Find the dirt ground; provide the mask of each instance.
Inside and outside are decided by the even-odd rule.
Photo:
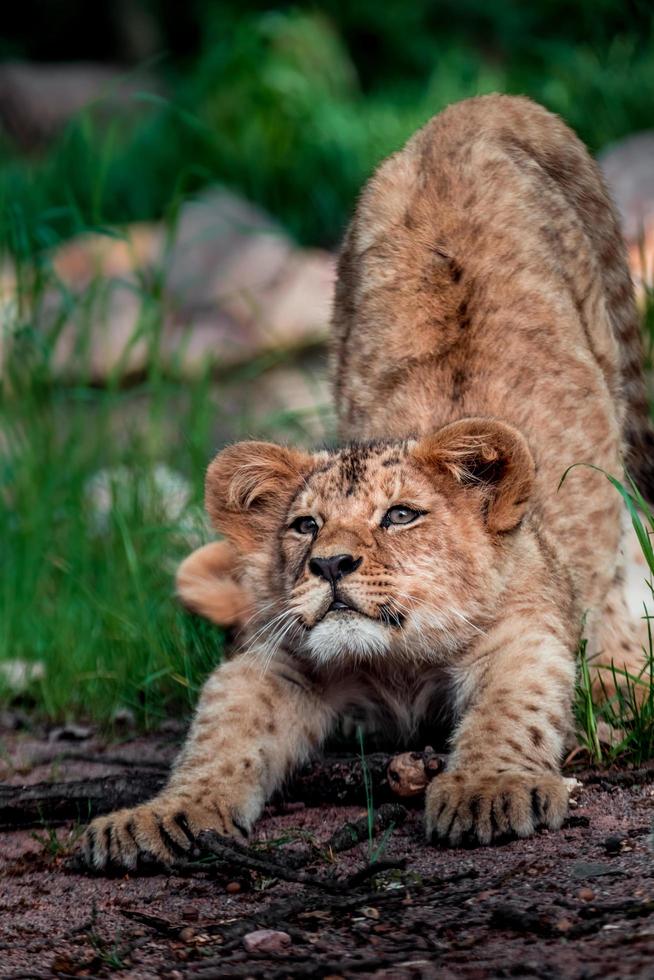
[[[489,848],[447,850],[425,844],[419,806],[409,807],[402,825],[337,855],[324,846],[335,831],[366,813],[361,806],[306,807],[300,800],[267,809],[249,849],[229,862],[197,862],[176,872],[110,878],[89,876],[70,867],[69,850],[80,824],[2,832],[0,839],[0,977],[10,978],[109,976],[120,978],[282,978],[289,977],[464,978],[472,980],[495,977],[592,978],[654,977],[654,856],[651,840],[654,805],[654,767],[632,773],[581,771],[569,818],[563,830]],[[0,775],[6,787],[125,773],[133,780],[168,764],[180,735],[177,731],[107,746],[82,731],[63,730],[42,738],[26,733],[3,734]],[[371,848],[380,873],[370,873]]]

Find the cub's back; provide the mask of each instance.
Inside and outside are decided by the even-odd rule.
[[[538,463],[541,496],[553,493],[566,466],[585,459],[615,472],[623,457],[623,438],[630,465],[646,490],[654,489],[651,468],[654,452],[642,374],[642,351],[633,293],[616,217],[597,168],[580,141],[558,118],[526,99],[490,95],[456,104],[434,118],[399,152],[383,163],[363,192],[341,254],[333,327],[332,368],[343,437],[366,438],[426,431],[466,415],[493,415],[514,423],[526,434]]]

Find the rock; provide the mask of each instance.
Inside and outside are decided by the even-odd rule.
[[[250,954],[256,954],[268,956],[284,954],[292,946],[292,941],[290,935],[286,932],[267,929],[261,929],[246,934],[243,938],[243,944],[246,951]]]
[[[51,730],[48,737],[48,742],[73,741],[85,741],[91,738],[95,731],[90,727],[72,723],[66,725],[57,727]]]
[[[13,61],[0,65],[0,123],[3,130],[25,149],[30,150],[52,140],[71,118],[82,110],[91,108],[95,116],[110,117],[119,114],[143,112],[143,103],[133,97],[144,91],[152,93],[161,92],[161,87],[152,75],[132,69],[128,72],[121,66],[109,66],[90,62],[62,63],[34,63]]]
[[[261,210],[226,190],[214,189],[183,205],[172,241],[163,225],[134,224],[113,237],[87,234],[64,244],[51,257],[54,278],[35,317],[35,328],[45,332],[61,327],[51,362],[54,377],[72,381],[85,377],[100,384],[116,371],[121,376],[139,376],[149,367],[155,345],[158,363],[173,374],[192,377],[207,366],[223,371],[274,351],[298,350],[323,343],[327,334],[335,274],[335,257],[324,251],[299,249],[285,232]],[[0,270],[0,304],[8,328],[0,363],[9,356],[18,287],[14,269],[6,263]]]
[[[619,876],[623,873],[609,864],[597,862],[574,861],[571,866],[571,873],[573,878],[578,879],[583,879],[599,877],[607,875],[612,876],[617,875]]]
[[[645,131],[633,135],[609,147],[599,155],[599,162],[620,215],[624,237],[627,243],[629,264],[639,300],[643,302],[645,285],[654,285],[654,131]]]
[[[136,727],[136,718],[134,712],[129,707],[118,707],[113,711],[111,718],[111,723],[115,728],[123,730],[130,730]]]
[[[170,525],[194,549],[209,540],[210,532],[208,521],[201,506],[192,504],[192,490],[190,482],[181,474],[160,462],[149,471],[133,470],[126,466],[120,466],[99,470],[87,482],[84,495],[86,505],[90,512],[92,529],[98,534],[106,534],[110,527],[113,508],[124,511],[136,506],[151,518],[161,520]]]
[[[27,713],[19,709],[13,709],[9,710],[4,710],[0,711],[0,731],[17,731],[29,729],[30,725],[30,718]]]
[[[15,694],[19,694],[26,690],[32,683],[44,679],[46,672],[45,664],[41,661],[28,661],[21,658],[10,658],[0,663],[0,682]]]
[[[612,726],[605,721],[600,719],[597,723],[596,727],[597,731],[597,737],[600,743],[611,748],[620,744],[626,738],[626,731],[621,728]]]
[[[616,836],[608,836],[604,842],[604,848],[607,854],[614,856],[621,852],[623,843],[623,838]]]
[[[654,222],[654,131],[644,131],[630,136],[609,146],[599,155],[598,160],[612,196],[620,214],[624,235],[628,242],[632,243],[638,240],[643,227]]]
[[[568,932],[572,928],[573,924],[569,919],[563,917],[556,920],[554,924],[555,930],[560,933],[564,933]]]

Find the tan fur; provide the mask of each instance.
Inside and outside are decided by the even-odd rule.
[[[347,713],[365,717],[367,725],[409,737],[420,722],[433,718],[446,700],[454,726],[448,772],[431,782],[426,801],[427,834],[455,845],[466,837],[485,843],[505,833],[530,834],[537,826],[560,827],[567,810],[567,787],[558,770],[570,726],[577,646],[585,624],[592,661],[639,670],[642,658],[636,627],[627,617],[623,598],[619,497],[602,474],[586,467],[567,468],[586,462],[619,476],[627,458],[647,490],[651,462],[641,457],[651,439],[643,394],[640,344],[631,288],[614,213],[594,164],[575,136],[555,117],[526,100],[492,96],[460,103],[436,117],[380,168],[364,190],[342,250],[334,316],[333,373],[344,448],[311,454],[260,443],[239,444],[220,453],[207,472],[207,508],[216,527],[229,541],[190,556],[179,571],[178,587],[184,602],[216,621],[227,621],[216,594],[226,575],[248,651],[218,669],[206,684],[190,738],[167,787],[151,804],[94,822],[85,839],[87,860],[98,869],[112,863],[134,868],[139,851],[169,862],[205,826],[232,833],[248,832],[269,794]]]
[[[177,591],[182,602],[189,610],[221,626],[230,627],[240,626],[247,621],[252,609],[251,599],[237,579],[237,554],[227,541],[216,541],[205,545],[190,554],[179,566],[176,577]]]

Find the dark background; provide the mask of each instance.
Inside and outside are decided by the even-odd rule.
[[[89,92],[97,109],[106,100],[105,112],[74,119],[44,139],[22,108],[0,139],[0,189],[28,235],[49,239],[101,223],[161,217],[182,198],[209,183],[223,181],[269,208],[302,242],[333,245],[338,239],[358,188],[380,157],[397,148],[418,125],[449,102],[480,92],[497,90],[528,94],[563,115],[595,152],[628,133],[651,127],[653,111],[654,53],[652,6],[643,0],[542,0],[535,2],[468,0],[413,0],[409,3],[339,2],[282,4],[157,0],[88,3],[77,0],[45,3],[27,0],[4,9],[0,59],[63,63],[94,62],[113,67],[130,86],[129,105],[111,113],[111,89]]]

